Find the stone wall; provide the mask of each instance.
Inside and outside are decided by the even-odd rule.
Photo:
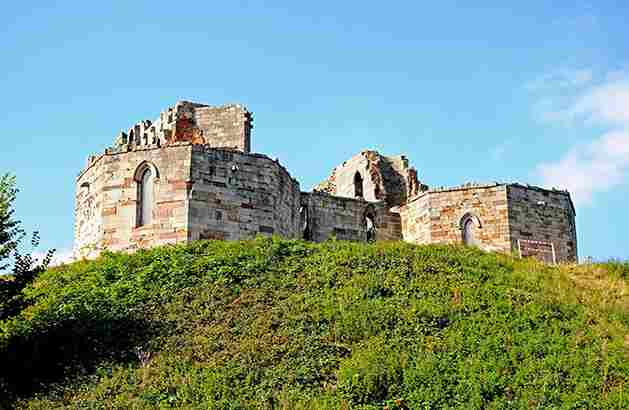
[[[339,240],[365,241],[369,239],[380,240],[401,240],[401,226],[399,214],[389,211],[387,206],[382,202],[371,203],[361,199],[339,197],[319,192],[312,193],[302,193],[301,224],[302,238],[318,242],[334,237]],[[373,225],[375,237],[370,238],[368,233],[369,227],[368,217]]]
[[[472,218],[474,222],[474,236],[478,241],[477,246],[485,250],[511,252],[511,242],[509,236],[509,227],[506,186],[495,184],[477,186],[465,186],[440,190],[434,190],[425,193],[401,208],[404,240],[415,243],[423,244],[434,243],[445,243],[454,244],[463,242],[463,230],[462,222],[467,218]]]
[[[574,208],[568,193],[563,191],[546,190],[541,188],[514,184],[491,184],[478,186],[472,185],[429,191],[419,196],[400,209],[403,237],[405,241],[421,244],[438,243],[463,243],[463,224],[467,218],[473,219],[472,234],[478,241],[476,245],[485,250],[513,253],[523,256],[532,256],[550,263],[577,262],[577,245]]]
[[[100,167],[95,166],[89,168],[82,174],[77,183],[75,192],[74,227],[74,253],[76,257],[82,257],[91,258],[97,256],[102,248],[101,240],[103,228],[102,206],[103,186],[105,177]]]
[[[578,257],[574,207],[568,193],[563,191],[546,190],[540,188],[513,184],[508,186],[507,190],[511,244],[512,248],[518,253],[522,252],[526,256],[536,256],[548,262],[553,262],[552,252],[555,252],[555,262],[576,262]],[[544,244],[552,244],[551,250],[546,248]]]
[[[230,148],[248,153],[250,152],[250,140],[252,125],[252,114],[248,112],[245,108],[239,105],[230,105],[221,107],[203,107],[195,109],[194,114],[194,122],[202,131],[207,145],[211,147],[222,148]]]
[[[420,244],[427,244],[431,243],[431,228],[430,193],[424,193],[414,199],[405,206],[400,207],[401,225],[403,239],[408,242]]]
[[[181,144],[158,148],[136,149],[132,151],[108,153],[92,159],[90,165],[77,179],[75,243],[76,257],[95,257],[103,250],[128,250],[199,239],[247,239],[260,234],[269,236],[275,234],[290,238],[299,236],[301,196],[299,185],[280,164],[263,155],[216,149],[201,145]],[[152,225],[138,226],[139,192],[139,170],[148,165],[159,175],[154,184],[154,204]]]
[[[440,243],[467,243],[491,251],[514,252],[523,256],[533,256],[549,262],[570,262],[578,260],[574,207],[567,192],[513,184],[464,185],[459,187],[430,190],[418,180],[416,171],[404,156],[387,157],[373,151],[364,151],[335,168],[328,179],[316,187],[313,193],[302,193],[298,183],[283,166],[264,155],[249,153],[253,116],[240,104],[217,107],[182,101],[162,112],[156,121],[142,121],[117,137],[114,146],[98,156],[90,156],[76,183],[75,252],[77,257],[95,257],[103,250],[128,250],[200,239],[246,239],[261,234],[322,241],[334,237],[340,240],[403,240],[419,244]],[[141,223],[142,192],[150,194],[149,223]],[[148,192],[141,189],[142,175],[148,168],[155,177]]]
[[[206,146],[193,146],[191,179],[193,184],[190,198],[189,239],[241,239],[252,238],[259,234],[268,236],[275,234],[290,238],[299,236],[299,228],[300,190],[299,185],[279,163],[261,154],[247,154],[226,150],[213,149]]]
[[[386,201],[391,206],[401,205],[422,192],[429,188],[419,182],[416,169],[410,167],[408,159],[402,154],[397,156],[381,156],[382,160],[378,162],[384,183],[386,194]]]
[[[115,250],[131,250],[139,248],[183,241],[187,240],[187,197],[190,186],[190,152],[192,148],[188,145],[174,145],[169,147],[140,149],[118,153],[107,153],[91,159],[89,166],[79,177],[77,181],[75,232],[75,256],[80,257],[95,257],[104,249]],[[153,220],[150,225],[138,226],[138,193],[137,170],[148,163],[158,174],[153,183]]]

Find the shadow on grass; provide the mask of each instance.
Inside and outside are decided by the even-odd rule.
[[[33,331],[27,335],[14,337],[8,340],[6,347],[0,351],[0,409],[10,408],[12,402],[18,398],[31,396],[42,391],[51,383],[62,383],[66,380],[72,380],[91,373],[99,363],[106,361],[122,363],[138,361],[135,348],[142,345],[158,332],[159,325],[144,319],[125,318],[111,321],[103,320],[68,320],[60,323],[55,326]]]

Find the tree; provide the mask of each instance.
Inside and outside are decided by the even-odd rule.
[[[0,320],[14,315],[24,307],[25,303],[22,296],[23,289],[31,283],[38,274],[46,270],[54,254],[54,250],[49,250],[43,260],[39,262],[28,253],[23,255],[20,250],[20,245],[26,236],[26,233],[18,220],[14,219],[14,203],[18,191],[15,177],[9,174],[0,175],[0,275],[10,272],[13,274],[0,277]],[[31,244],[34,249],[39,245],[40,239],[38,232],[34,232],[31,239]]]
[[[15,187],[15,177],[8,174],[0,176],[0,273],[4,273],[6,269],[10,266],[9,260],[15,250],[16,250],[20,240],[23,239],[25,233],[20,227],[19,221],[13,220],[14,211],[12,206],[17,194],[17,190]]]

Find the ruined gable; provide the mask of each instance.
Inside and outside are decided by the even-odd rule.
[[[334,169],[330,177],[325,181],[316,186],[313,190],[339,196],[349,198],[361,197],[368,201],[385,201],[391,207],[402,205],[409,199],[428,188],[418,181],[417,171],[409,166],[408,160],[404,156],[386,157],[373,150],[366,150],[355,156]]]

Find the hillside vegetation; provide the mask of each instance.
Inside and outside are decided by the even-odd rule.
[[[412,245],[401,243],[364,244],[333,241],[320,244],[276,239],[261,239],[243,242],[210,241],[143,251],[133,255],[107,254],[95,261],[84,261],[46,271],[26,292],[30,306],[18,316],[0,323],[0,406],[40,409],[79,408],[320,409],[427,409],[448,408],[471,409],[629,409],[629,265],[620,263],[556,267],[461,247]]]

